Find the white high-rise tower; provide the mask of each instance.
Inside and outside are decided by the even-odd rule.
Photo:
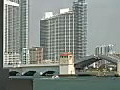
[[[18,64],[23,62],[22,53],[22,49],[24,48],[28,48],[28,3],[22,1],[29,1],[27,0],[4,0],[4,27],[3,26],[4,31],[4,35],[3,40],[4,38],[3,42],[4,42],[3,48],[4,60],[4,65],[13,65]],[[26,56],[26,53],[25,54]]]
[[[67,9],[69,8],[63,9],[61,9],[59,14],[55,15],[51,12],[45,13],[45,14],[44,18],[40,20],[40,46],[44,48],[44,59],[47,60],[59,60],[59,57],[61,53],[68,52],[72,52],[76,61],[85,56],[86,54],[86,53],[87,35],[87,3],[86,5],[85,0],[79,0],[73,3],[73,9],[71,10]]]

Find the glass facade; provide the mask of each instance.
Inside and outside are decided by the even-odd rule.
[[[80,60],[80,58],[84,57],[86,55],[86,51],[87,39],[87,3],[86,5],[85,0],[78,0],[78,2],[73,2],[73,9],[75,17],[75,37],[76,41],[75,39],[76,44],[75,49],[76,50],[75,54],[75,58],[76,60]]]
[[[78,60],[86,55],[86,41],[87,23],[87,10],[86,12],[87,5],[84,1],[83,3],[84,0],[79,0],[81,1],[74,2],[73,5],[73,10],[63,13],[61,13],[57,15],[53,15],[52,17],[46,18],[40,20],[40,46],[43,47],[44,47],[44,59],[47,60],[59,60],[59,55],[65,52],[72,52],[74,55],[75,60]]]
[[[29,37],[28,38],[29,34],[29,0],[21,0],[19,1],[20,5],[20,53],[24,53],[24,55],[21,54],[21,58],[22,64],[28,64],[29,62],[29,58],[27,57],[29,57],[28,53],[29,53],[28,47],[28,43],[29,39],[28,41]],[[26,52],[26,53],[23,52],[27,51]]]
[[[28,13],[28,7],[27,9],[28,4],[25,4],[25,2],[23,3],[22,4],[20,0],[4,0],[4,37],[3,39],[4,43],[3,47],[4,47],[3,51],[4,55],[4,63],[5,65],[9,65],[18,64],[22,62],[21,53],[22,53],[21,50],[23,48],[28,48],[28,15],[27,11]],[[24,3],[26,6],[27,7],[22,7],[24,6]],[[24,17],[22,16],[23,14],[24,12]],[[22,45],[24,42],[24,46]],[[25,0],[21,0],[23,1]],[[23,38],[24,36],[24,40]]]

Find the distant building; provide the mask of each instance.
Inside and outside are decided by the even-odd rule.
[[[38,64],[42,63],[43,59],[43,48],[37,47],[33,47],[29,49],[30,60],[30,64]]]
[[[114,45],[110,44],[108,45],[97,46],[95,49],[95,55],[100,55],[98,54],[103,55],[113,54],[114,52]]]
[[[113,55],[115,51],[114,50],[114,45],[110,44],[109,45],[105,45],[97,46],[95,49],[95,55]],[[99,67],[104,64],[107,64],[109,62],[105,60],[102,60],[94,63],[94,67]]]
[[[23,63],[21,64],[26,64],[26,63],[28,59],[27,58],[23,58],[22,53],[24,52],[24,48],[28,49],[28,32],[29,28],[28,23],[29,25],[29,19],[28,15],[29,11],[29,0],[4,0],[4,13],[3,17],[4,21],[3,19],[4,24],[3,29],[4,29],[4,33],[3,42],[4,40],[3,48],[4,58],[3,56],[4,60],[4,65],[13,65]],[[26,54],[25,54],[23,55],[28,55]]]
[[[75,60],[79,60],[83,57],[86,56],[86,52],[87,36],[86,38],[87,30],[87,3],[86,5],[85,0],[79,0],[73,3],[73,9],[71,10],[69,10],[69,8],[64,9],[60,9],[60,13],[55,15],[51,12],[49,12],[45,13],[45,17],[40,20],[40,46],[45,48],[44,60],[59,60],[60,53],[61,54],[65,52],[72,52],[74,56]]]

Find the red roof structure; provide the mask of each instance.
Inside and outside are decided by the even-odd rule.
[[[61,56],[65,56],[72,55],[72,52],[66,52],[62,54],[59,55]]]

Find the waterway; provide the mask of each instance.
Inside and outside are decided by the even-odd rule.
[[[94,76],[90,77],[62,77],[62,78],[60,77],[59,79],[43,78],[38,78],[34,79],[34,83],[33,86],[34,90],[120,90],[120,77],[99,77]]]

